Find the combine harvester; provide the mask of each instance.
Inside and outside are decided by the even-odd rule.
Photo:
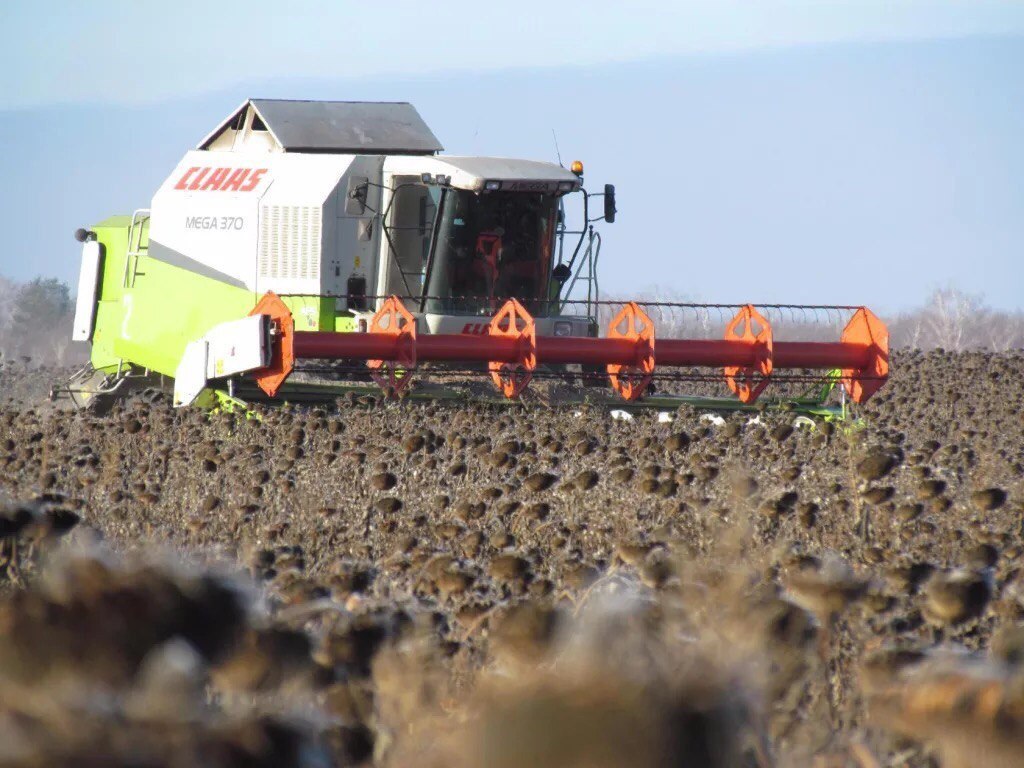
[[[552,378],[584,385],[548,388],[549,399],[672,409],[684,403],[721,410],[774,406],[827,417],[844,414],[846,398],[863,403],[884,383],[888,373],[887,330],[865,307],[606,302],[599,299],[597,269],[601,240],[592,223],[615,221],[615,190],[610,184],[596,196],[583,189],[583,167],[524,160],[441,155],[438,141],[410,104],[253,100],[246,101],[183,158],[154,196],[151,207],[76,232],[83,248],[73,339],[91,342],[91,362],[62,389],[80,406],[108,403],[134,388],[173,384],[175,406],[229,404],[257,400],[322,401],[380,386],[392,396],[510,399],[520,397],[533,379]],[[784,340],[774,329],[795,320],[802,335],[825,319],[832,340]],[[676,393],[678,381],[726,382],[725,398]],[[577,230],[566,224],[567,201],[582,211]],[[488,372],[496,389],[481,392],[480,371]],[[602,198],[602,216],[590,217],[595,197]],[[775,397],[756,402],[770,383]]]

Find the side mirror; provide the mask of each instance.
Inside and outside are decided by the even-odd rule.
[[[366,209],[368,193],[369,179],[364,176],[353,176],[349,178],[345,211],[346,215],[355,216],[359,216],[363,215]]]
[[[604,220],[608,223],[613,223],[615,220],[616,212],[615,189],[614,185],[610,184],[604,184]]]
[[[571,271],[568,265],[564,263],[559,263],[554,269],[552,273],[553,279],[560,283],[563,283],[571,277]]]

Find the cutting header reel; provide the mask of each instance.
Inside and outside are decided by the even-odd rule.
[[[551,379],[589,386],[562,389],[558,399],[597,400],[622,407],[670,407],[685,403],[721,410],[777,406],[826,415],[840,413],[847,399],[862,404],[883,385],[888,375],[888,334],[884,323],[866,307],[710,305],[657,302],[600,302],[597,316],[606,321],[606,335],[599,337],[538,335],[532,314],[516,299],[505,300],[484,325],[485,333],[419,333],[417,318],[397,295],[385,298],[362,332],[298,331],[291,312],[281,297],[267,292],[246,319],[223,324],[189,346],[176,374],[175,405],[189,405],[207,388],[227,385],[234,394],[249,385],[248,396],[269,399],[314,399],[336,395],[344,386],[366,387],[369,380],[390,397],[454,397],[459,383],[478,381],[485,370],[495,389],[493,399],[513,400],[526,394],[535,379]],[[729,397],[681,394],[683,382],[725,383]],[[785,337],[797,331],[804,335],[838,334],[838,340],[793,340]],[[837,384],[842,391],[839,404],[827,404],[828,395]],[[789,333],[776,335],[775,326],[774,317]],[[781,389],[778,396],[765,395],[772,389]]]

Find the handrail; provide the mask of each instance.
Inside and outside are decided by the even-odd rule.
[[[137,272],[139,257],[144,253],[148,256],[148,236],[145,247],[142,246],[142,231],[144,224],[151,219],[151,209],[138,209],[133,212],[129,228],[122,287],[125,288],[134,286],[135,279]],[[131,282],[129,285],[129,265],[133,256],[135,260],[131,273]],[[138,233],[137,244],[135,244],[135,233],[138,224]]]

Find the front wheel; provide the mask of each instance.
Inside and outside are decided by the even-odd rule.
[[[115,398],[105,392],[109,387],[109,380],[113,378],[110,374],[94,369],[90,366],[74,374],[62,387],[51,391],[51,399],[59,399],[61,395],[66,395],[72,406],[76,409],[83,410],[87,409],[99,414],[107,412],[113,404]]]

